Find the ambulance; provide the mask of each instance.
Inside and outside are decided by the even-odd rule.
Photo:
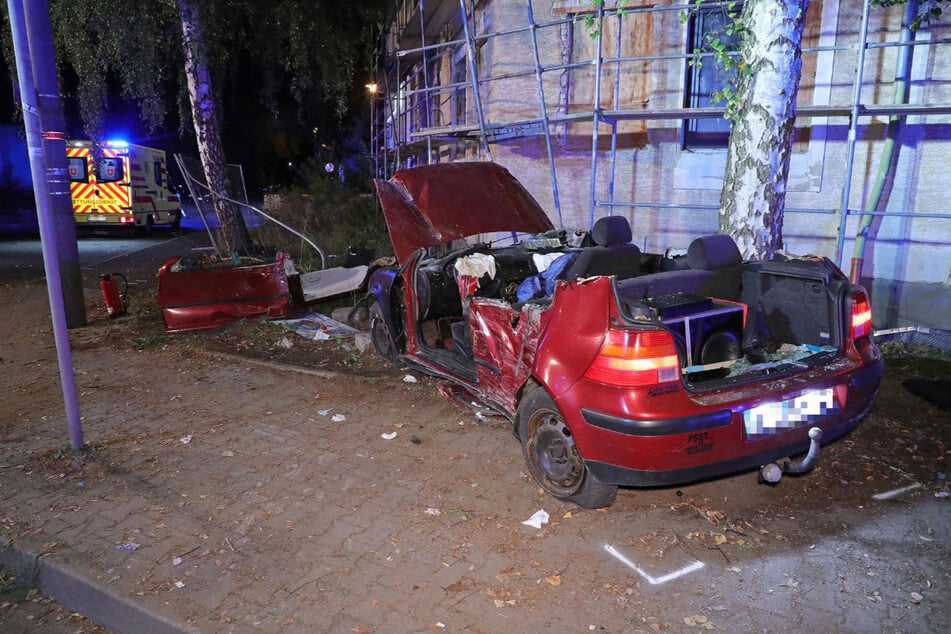
[[[169,187],[166,155],[164,151],[122,141],[105,141],[96,149],[91,141],[67,141],[68,170],[75,222],[80,226],[108,228],[119,227],[130,227],[141,233],[147,233],[153,225],[169,225],[177,229],[182,216],[180,199]]]

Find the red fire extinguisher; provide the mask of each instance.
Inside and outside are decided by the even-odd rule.
[[[126,304],[128,285],[126,277],[118,273],[100,275],[100,285],[103,295],[107,311],[110,317],[116,317],[122,315],[126,312],[127,305]],[[122,278],[123,283],[123,291],[120,293],[114,277]]]

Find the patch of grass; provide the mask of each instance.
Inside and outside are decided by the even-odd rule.
[[[4,593],[8,592],[13,585],[16,579],[12,572],[5,569],[0,569],[0,593]]]
[[[476,515],[475,511],[459,508],[449,508],[445,509],[445,513],[450,514],[454,514],[459,515],[466,520],[470,519]]]
[[[137,350],[142,350],[150,348],[161,347],[169,343],[169,336],[162,334],[152,334],[150,333],[137,336],[132,341],[133,347]]]
[[[29,590],[23,582],[17,578],[11,570],[0,567],[0,602],[16,604],[20,603],[26,599]]]
[[[87,443],[81,447],[74,449],[68,440],[62,443],[51,450],[51,459],[60,460],[66,458],[76,458],[82,461],[89,459],[95,458],[101,449],[105,446],[103,442],[99,441],[91,443]]]

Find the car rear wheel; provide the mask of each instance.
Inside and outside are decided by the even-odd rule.
[[[612,505],[617,493],[617,486],[604,484],[594,479],[586,468],[574,441],[572,433],[553,400],[543,388],[536,388],[526,395],[518,409],[518,430],[526,463],[535,481],[554,497],[573,502],[585,508],[601,508]]]

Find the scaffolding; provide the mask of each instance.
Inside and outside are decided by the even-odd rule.
[[[593,224],[599,208],[611,214],[618,208],[685,209],[685,205],[616,200],[616,187],[619,127],[625,121],[685,121],[723,118],[724,107],[630,107],[619,102],[621,70],[625,64],[680,63],[684,68],[713,54],[686,51],[643,55],[624,55],[622,21],[643,14],[656,15],[690,9],[694,2],[616,9],[602,2],[588,8],[594,12],[594,55],[588,59],[543,65],[538,35],[546,30],[571,28],[578,20],[575,12],[543,22],[536,19],[531,0],[525,0],[524,23],[490,32],[478,27],[479,6],[487,3],[469,0],[413,0],[403,0],[386,39],[391,64],[380,72],[385,86],[384,107],[379,109],[378,137],[373,140],[374,162],[383,168],[375,175],[388,178],[395,169],[462,156],[492,160],[492,144],[521,135],[543,135],[555,215],[563,223],[554,137],[570,125],[583,122],[591,126],[590,178],[588,188],[589,224]],[[830,53],[836,56],[856,56],[850,102],[833,105],[801,104],[797,109],[797,119],[838,118],[847,121],[847,164],[838,208],[786,208],[786,213],[836,214],[840,217],[835,259],[842,258],[847,220],[855,215],[910,215],[916,218],[951,219],[951,212],[926,213],[865,211],[849,207],[857,131],[862,118],[951,115],[951,103],[878,103],[863,99],[866,54],[869,50],[902,47],[943,47],[951,56],[951,39],[869,41],[869,4],[864,1],[857,43],[803,47],[803,55]],[[534,115],[490,119],[481,100],[493,83],[515,80],[533,83],[538,98]],[[479,50],[496,39],[519,34],[528,36],[531,44],[530,68],[488,74],[479,61]],[[592,108],[570,113],[561,94],[554,103],[549,93],[553,75],[594,68]],[[614,50],[606,51],[605,24],[616,20]],[[452,68],[447,82],[435,76],[434,59],[445,66],[447,58]],[[608,82],[613,96],[609,107],[602,105],[602,90]],[[607,164],[606,188],[598,189],[599,173]],[[718,205],[688,204],[694,210],[719,209]],[[601,150],[601,137],[609,136],[609,150]],[[705,7],[724,6],[728,3],[705,2]],[[386,158],[380,161],[375,158],[378,151]]]

